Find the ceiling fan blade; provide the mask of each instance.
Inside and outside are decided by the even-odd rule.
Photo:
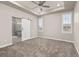
[[[41,6],[47,1],[39,1],[39,6]]]
[[[42,7],[50,8],[50,6],[44,5]]]
[[[33,4],[40,5],[34,1],[31,2],[35,3]]]

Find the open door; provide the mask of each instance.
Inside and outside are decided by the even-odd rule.
[[[30,39],[30,20],[24,19],[22,19],[22,41],[29,39]]]
[[[21,41],[22,39],[22,29],[21,31],[22,26],[22,22],[21,18],[16,17],[12,17],[12,40],[13,44],[14,44]]]

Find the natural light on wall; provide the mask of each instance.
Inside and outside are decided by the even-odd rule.
[[[39,31],[39,32],[43,32],[43,17],[40,16],[38,21]]]

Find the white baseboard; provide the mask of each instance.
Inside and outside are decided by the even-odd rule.
[[[45,37],[39,37],[42,38],[51,39],[55,40],[62,41],[73,43],[75,42],[73,41],[66,40],[64,39],[59,39],[55,38],[51,37],[53,38]]]
[[[24,38],[27,40],[37,38],[39,37],[33,37],[28,39]],[[26,40],[21,40],[24,41]]]
[[[79,50],[77,45],[74,41],[74,46],[78,54],[79,54]]]
[[[0,48],[2,48],[12,45],[12,43],[8,43],[10,44],[1,45]]]
[[[20,41],[24,41],[29,39],[24,38]]]
[[[73,43],[74,46],[78,54],[79,54],[79,50],[77,46],[74,41],[70,41],[61,39],[52,38],[42,37],[41,38],[51,39],[55,40],[62,41]]]
[[[44,37],[40,37],[38,38],[43,38],[56,40],[68,42],[74,43],[75,42],[71,41],[61,39],[51,38]],[[0,46],[0,48],[2,48],[12,45],[14,43],[10,43],[8,44],[7,44]],[[37,38],[39,37],[31,37],[33,38],[29,38],[32,39]],[[76,47],[77,51],[79,50],[77,49]],[[28,38],[27,40],[29,40]],[[24,41],[23,39],[22,41]]]
[[[33,38],[29,38],[32,39],[37,38],[39,37],[31,37]]]
[[[1,45],[0,48],[2,48],[12,45],[14,43],[8,43],[10,44]],[[36,37],[31,37],[33,38],[29,38],[31,39],[38,38]],[[30,39],[25,39],[28,40]],[[26,40],[21,40],[24,41]]]

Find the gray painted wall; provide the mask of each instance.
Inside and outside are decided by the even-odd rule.
[[[43,31],[41,37],[47,38],[51,38],[51,39],[55,38],[59,40],[73,41],[72,33],[63,33],[62,30],[62,13],[56,13],[52,14],[43,16],[44,22],[44,26]]]
[[[79,2],[77,2],[74,10],[74,39],[75,43],[74,41],[75,47],[77,48],[78,54],[79,52]]]
[[[23,12],[8,6],[4,5],[5,4],[0,4],[0,46],[10,45],[8,44],[12,43],[12,16],[18,17],[22,18],[23,17],[27,19],[28,17],[29,15],[32,21],[31,22],[31,38],[37,37],[37,17],[30,14],[26,13]]]
[[[37,17],[30,14],[26,13],[23,12],[8,6],[4,5],[5,4],[0,4],[0,46],[5,45],[11,43],[12,43],[12,16],[18,17],[22,18],[23,17],[27,19],[29,14],[31,21],[32,19],[31,24],[31,38],[32,38],[38,37],[38,25],[36,24],[38,24],[37,20],[38,18]],[[61,21],[62,23],[62,13],[56,13],[52,14],[43,16],[44,21],[43,19],[44,23],[43,33],[41,33],[41,37],[48,38],[55,38],[60,40],[60,39],[69,41],[73,41],[73,39],[72,34],[70,34],[62,33],[61,29],[63,28],[61,28],[62,24]]]

